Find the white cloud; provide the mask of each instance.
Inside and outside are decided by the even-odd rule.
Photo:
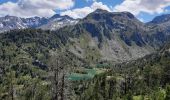
[[[124,0],[121,4],[114,7],[114,11],[128,11],[136,15],[138,15],[142,12],[145,12],[150,14],[161,13],[165,12],[165,8],[168,6],[170,6],[170,0]]]
[[[98,8],[103,9],[109,11],[111,11],[109,7],[106,5],[105,5],[101,2],[94,2],[90,7],[78,8],[72,10],[68,10],[64,12],[61,12],[61,15],[66,15],[70,16],[74,18],[82,18],[89,14],[90,13],[96,10],[96,9],[100,9]]]
[[[86,7],[82,8],[78,9],[78,8],[73,10],[69,10],[61,13],[61,15],[67,15],[74,18],[83,18],[84,17],[88,14],[94,11],[92,8],[88,7]]]
[[[145,22],[143,18],[138,18],[141,22]]]
[[[10,15],[14,16],[23,17],[33,17],[33,16],[48,17],[54,15],[56,12],[53,10],[61,10],[68,9],[74,6],[74,1],[72,0],[19,0],[15,3],[11,2],[7,2],[0,5],[0,16]]]

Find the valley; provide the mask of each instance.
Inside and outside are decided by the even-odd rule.
[[[169,29],[170,23],[170,15],[164,15],[156,17],[153,21],[147,23],[143,23],[137,19],[134,15],[128,12],[110,12],[101,9],[97,9],[82,19],[76,20],[67,16],[54,15],[53,17],[44,20],[40,18],[36,18],[40,23],[36,24],[37,21],[29,19],[33,26],[26,26],[23,28],[16,26],[8,30],[9,22],[6,26],[2,28],[0,36],[0,100],[169,100],[170,98],[170,50],[169,39],[170,33]],[[18,20],[22,22],[28,19],[6,16],[6,17],[15,21],[14,19]],[[7,21],[0,17],[0,22]],[[13,25],[16,22],[12,22]]]

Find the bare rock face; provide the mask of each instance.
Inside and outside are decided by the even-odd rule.
[[[47,19],[45,18],[36,17],[28,18],[23,18],[12,16],[4,16],[6,17],[1,17],[0,20],[0,31],[1,33],[7,31],[17,29],[33,28],[35,28],[43,24],[47,23]]]
[[[48,23],[45,24],[39,27],[40,28],[44,30],[53,30],[53,31],[63,27],[66,26],[70,25],[74,25],[79,21],[76,19],[74,19],[66,15],[65,16],[61,16],[57,14],[55,15],[50,18],[49,17]]]
[[[26,18],[22,18],[14,16],[9,16],[1,17],[0,20],[0,33],[7,31],[13,30],[16,29],[34,28],[40,28],[44,30],[56,30],[65,26],[69,25],[73,25],[77,23],[79,21],[77,20],[76,20],[68,16],[62,16],[55,14],[57,15],[55,15],[50,18],[42,18],[38,17]]]
[[[87,59],[92,59],[89,61],[109,61],[122,62],[139,58],[154,52],[162,46],[167,41],[169,36],[168,37],[169,32],[164,29],[166,28],[161,28],[159,22],[157,26],[153,28],[153,23],[146,23],[146,24],[141,22],[130,13],[128,12],[108,12],[104,10],[98,9],[97,10],[91,13],[86,17],[85,18],[80,20],[76,25],[67,27],[66,28],[62,28],[59,32],[64,33],[69,33],[73,45],[70,50],[76,55],[82,58]]]

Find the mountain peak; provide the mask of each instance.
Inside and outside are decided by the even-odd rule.
[[[62,16],[58,14],[56,14],[50,18],[50,20],[58,18],[67,19],[73,20],[73,18],[67,15]]]
[[[164,23],[168,21],[170,21],[170,14],[163,14],[165,15],[158,16],[153,19],[150,23],[159,24]]]
[[[131,13],[129,12],[119,12],[121,13],[127,16],[127,17],[132,19],[136,17]]]
[[[2,18],[19,18],[19,17],[8,15],[5,16],[5,17]]]
[[[135,19],[136,20],[135,16],[131,13],[129,12],[110,12],[106,10],[100,9],[96,9],[96,10],[85,17],[84,20],[90,19],[91,20],[92,19],[97,21],[101,20],[112,19],[120,19],[118,20],[122,19],[120,20],[125,19],[130,19],[128,20]]]
[[[56,14],[54,15],[49,19],[52,19],[62,17],[58,14]]]
[[[96,13],[108,13],[108,11],[106,10],[101,9],[97,9],[93,12]]]

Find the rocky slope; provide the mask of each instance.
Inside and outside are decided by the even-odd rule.
[[[45,18],[34,17],[32,18],[21,18],[13,16],[4,16],[6,17],[1,17],[0,20],[0,32],[9,31],[9,30],[18,29],[32,28],[36,28],[36,27],[41,25],[47,23],[47,19]]]
[[[108,61],[122,62],[125,61],[139,58],[151,53],[155,50],[146,40],[146,38],[149,33],[146,33],[147,29],[145,25],[136,18],[130,13],[129,12],[111,13],[104,10],[99,9],[94,12],[90,14],[85,18],[79,21],[75,26],[71,26],[63,28],[56,32],[61,33],[69,33],[71,38],[70,40],[73,46],[69,47],[71,51],[78,56],[88,60],[89,62]]]
[[[148,29],[147,33],[149,33],[147,40],[147,41],[151,43],[151,45],[155,47],[159,45],[159,46],[164,45],[164,44],[168,39],[169,41],[170,33],[170,29],[169,31],[170,25],[170,14],[165,14],[167,15],[163,15],[155,17],[152,21],[145,24],[146,28]]]
[[[66,16],[61,16],[57,14],[55,15],[50,18],[42,18],[38,17],[26,18],[22,18],[14,16],[9,16],[1,17],[0,20],[0,33],[11,30],[17,29],[34,28],[41,28],[47,30],[56,30],[67,25],[71,25],[76,24],[78,20],[76,20],[70,17]]]
[[[70,25],[74,25],[79,21],[68,16],[61,16],[57,14],[48,19],[48,23],[45,24],[39,27],[40,28],[44,30],[56,30],[65,26]]]

